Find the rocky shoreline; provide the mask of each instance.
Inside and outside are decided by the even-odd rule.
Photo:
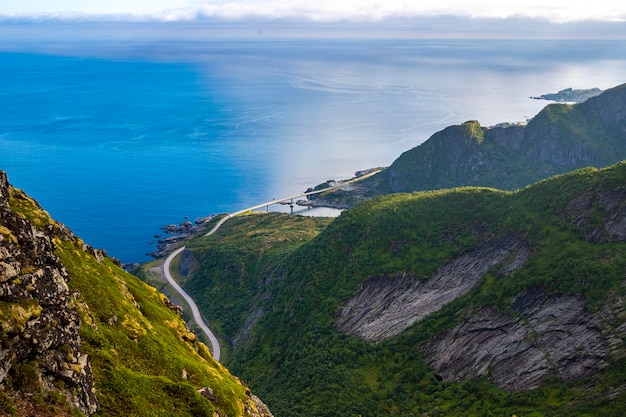
[[[167,256],[177,245],[184,240],[203,232],[207,223],[214,219],[217,215],[210,215],[205,217],[199,218],[193,222],[186,220],[179,224],[171,224],[161,227],[162,231],[169,236],[155,235],[157,248],[155,251],[145,254],[155,259],[160,259]],[[319,195],[307,196],[307,200],[299,200],[295,202],[291,202],[285,201],[277,204],[293,206],[295,205],[303,207],[314,208],[328,208],[342,210],[351,207],[354,203],[347,203],[327,200]],[[334,187],[345,181],[329,180],[314,187],[309,188],[304,192],[310,192]],[[351,195],[356,195],[363,192],[362,187],[355,185],[347,185],[333,192],[347,193]],[[365,170],[355,172],[355,178],[369,174],[381,168],[372,168]],[[155,244],[153,240],[150,244]]]
[[[205,229],[205,225],[216,217],[215,215],[206,216],[206,217],[199,218],[192,222],[187,220],[177,225],[175,224],[171,224],[161,227],[162,231],[170,236],[166,237],[162,237],[162,235],[155,235],[157,247],[158,249],[145,255],[158,259],[165,257],[171,252],[178,243],[201,232]],[[149,243],[154,244],[154,242]]]

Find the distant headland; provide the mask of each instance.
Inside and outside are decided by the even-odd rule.
[[[584,89],[576,89],[568,88],[560,91],[556,93],[552,93],[546,94],[536,97],[531,97],[532,99],[543,100],[549,100],[559,102],[580,103],[592,97],[596,96],[600,94],[604,91],[598,88]]]

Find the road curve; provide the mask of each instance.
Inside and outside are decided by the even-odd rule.
[[[180,286],[173,278],[170,272],[170,265],[173,259],[185,250],[185,247],[183,246],[170,254],[165,261],[163,268],[165,277],[169,283],[185,300],[190,306],[193,318],[196,323],[205,334],[210,342],[212,354],[215,360],[219,362],[221,354],[220,346],[216,337],[210,329],[206,325],[195,302]]]
[[[194,320],[210,341],[212,354],[216,361],[220,360],[221,353],[219,343],[216,337],[206,325],[202,318],[198,308],[191,296],[183,290],[173,278],[170,271],[170,266],[173,259],[185,250],[185,245],[173,252],[167,257],[163,266],[164,275],[169,283],[185,300],[190,306]],[[221,219],[205,236],[209,236],[215,232],[228,220],[240,214],[244,213],[284,201],[334,190],[377,174],[381,170],[376,170],[367,174],[325,189],[303,193],[278,200],[274,200],[228,214]]]

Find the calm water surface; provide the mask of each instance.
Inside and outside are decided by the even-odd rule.
[[[607,88],[626,82],[626,46],[619,42],[527,41],[301,41],[78,44],[0,48],[0,168],[7,171],[11,182],[37,199],[54,216],[89,243],[126,262],[144,261],[160,226],[215,213],[235,211],[271,199],[294,194],[323,181],[351,177],[356,170],[388,165],[401,153],[417,145],[445,126],[475,119],[488,126],[499,122],[526,120],[548,103],[527,98],[565,88]]]

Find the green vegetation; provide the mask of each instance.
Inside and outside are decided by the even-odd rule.
[[[441,381],[418,355],[423,342],[456,325],[481,306],[490,305],[506,310],[512,298],[526,289],[540,288],[548,294],[574,293],[585,296],[590,311],[599,311],[612,296],[625,296],[626,244],[621,241],[596,241],[585,238],[615,209],[600,205],[598,198],[626,185],[626,162],[603,170],[590,168],[546,180],[516,192],[467,187],[448,190],[389,195],[357,205],[328,225],[320,220],[277,214],[262,214],[235,219],[213,236],[195,238],[188,246],[199,264],[183,282],[213,325],[232,346],[227,365],[238,374],[262,397],[276,416],[378,416],[403,415],[454,416],[619,416],[626,405],[626,394],[616,388],[626,385],[626,362],[620,354],[607,358],[610,367],[594,379],[567,385],[554,378],[535,390],[510,394],[494,386],[486,379],[476,378],[460,383]],[[355,293],[366,279],[407,273],[419,280],[429,277],[444,263],[486,241],[512,234],[522,236],[533,251],[525,267],[503,278],[495,267],[470,291],[397,336],[374,345],[339,332],[333,327],[341,303]],[[576,205],[588,196],[590,203]]]
[[[280,273],[274,274],[271,269],[275,263],[291,251],[314,238],[332,219],[283,215],[275,213],[262,213],[246,216],[240,216],[230,220],[213,236],[195,238],[188,243],[187,248],[193,253],[198,265],[193,274],[194,277],[203,277],[202,280],[191,279],[182,282],[188,290],[195,295],[196,302],[204,306],[203,313],[208,318],[219,316],[224,318],[218,322],[209,322],[221,334],[232,334],[245,325],[251,300],[264,290],[265,282],[258,282],[256,278],[262,275],[267,281],[280,280]],[[211,301],[217,298],[224,304],[217,305]]]
[[[10,207],[15,212],[32,223],[36,228],[40,229],[49,225],[56,225],[47,212],[41,208],[41,207],[36,201],[29,197],[21,190],[11,187],[9,188],[10,194]]]
[[[21,334],[28,320],[39,317],[41,313],[42,309],[37,300],[29,300],[18,303],[7,303],[0,300],[0,328],[4,334]]]
[[[212,403],[196,394],[194,387],[210,386],[220,398],[229,399],[230,403],[223,403],[221,409],[231,415],[239,415],[236,404],[244,399],[244,388],[213,360],[205,345],[195,344],[195,336],[186,330],[185,325],[176,314],[165,307],[163,296],[153,288],[124,272],[108,261],[99,264],[94,257],[76,248],[72,243],[58,241],[58,254],[72,277],[69,287],[81,290],[81,301],[78,306],[86,323],[81,330],[85,348],[90,357],[96,380],[103,415],[171,415],[172,410],[178,410],[177,415],[212,415]]]
[[[196,340],[196,336],[188,330],[183,320],[167,306],[165,296],[127,272],[107,258],[100,262],[92,255],[83,250],[83,242],[66,231],[60,234],[63,227],[53,221],[37,203],[19,190],[11,189],[11,209],[40,228],[52,226],[58,234],[54,241],[57,254],[70,274],[69,288],[79,296],[72,302],[81,316],[82,350],[88,354],[92,366],[97,395],[101,407],[96,416],[212,416],[216,415],[241,416],[248,398],[246,388],[221,365],[213,360],[207,347]],[[35,300],[22,303],[0,303],[0,324],[4,332],[9,332],[42,310]],[[22,390],[17,384],[36,384],[34,380],[23,376],[32,364],[26,363],[11,370],[8,389]],[[5,412],[14,413],[16,408],[11,399],[2,391],[0,401]],[[211,387],[216,400],[212,402],[195,391],[203,387]]]

